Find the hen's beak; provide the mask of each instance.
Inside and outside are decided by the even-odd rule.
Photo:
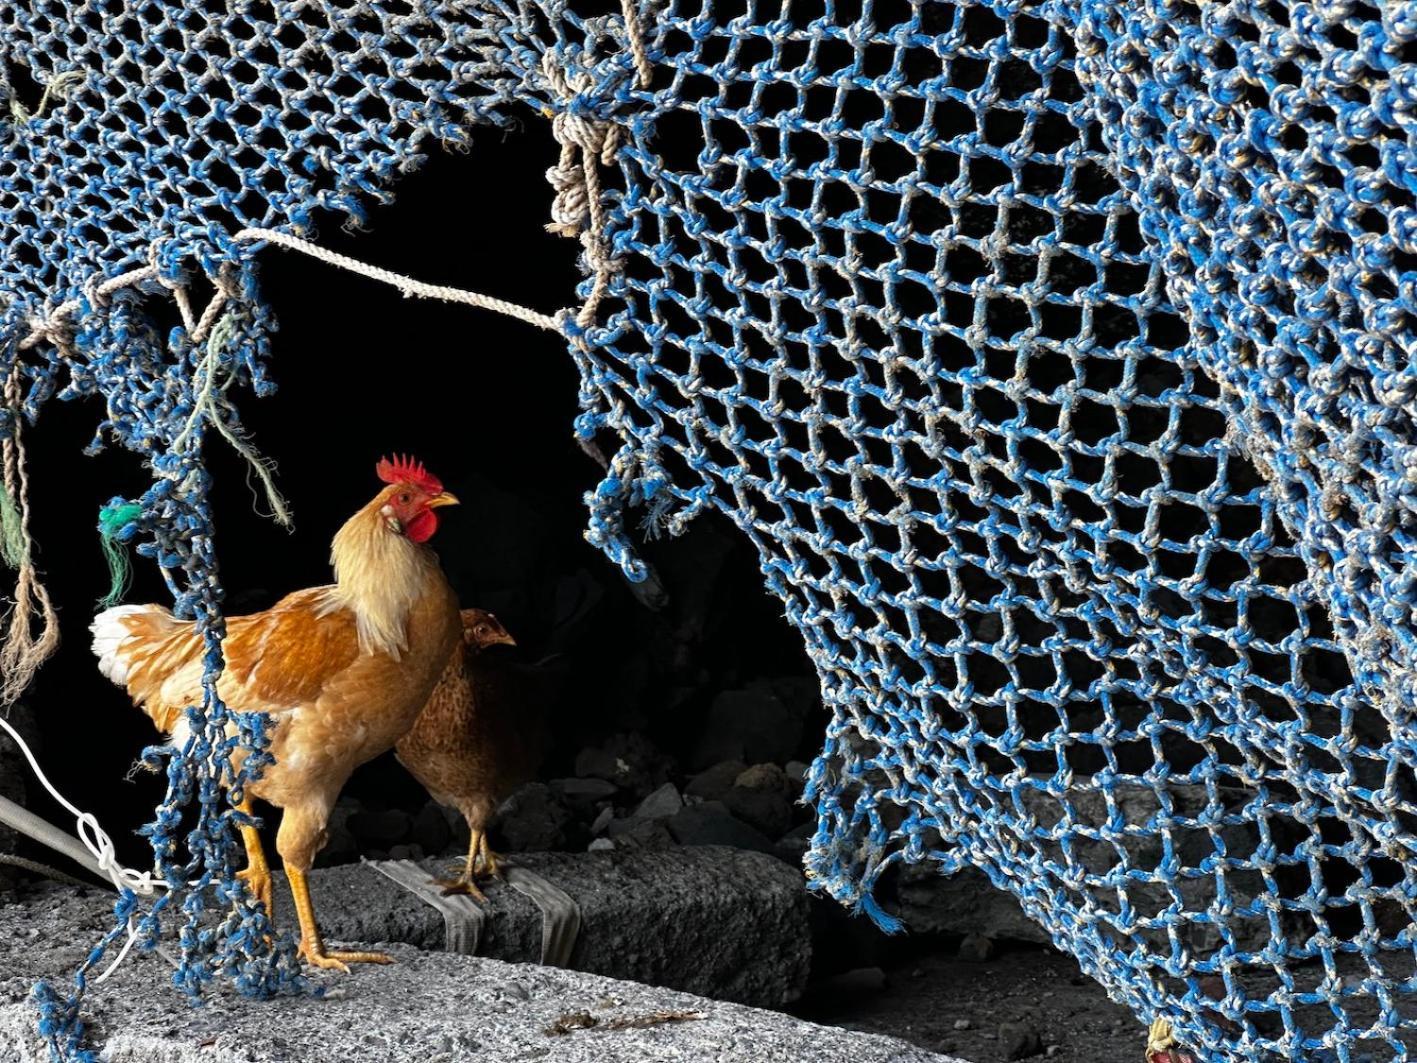
[[[458,499],[452,493],[444,491],[438,494],[429,499],[427,503],[427,508],[431,509],[460,504]]]
[[[508,633],[497,637],[492,644],[500,644],[512,647],[517,647],[516,639]]]

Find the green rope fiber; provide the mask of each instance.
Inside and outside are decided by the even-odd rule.
[[[122,544],[116,537],[124,527],[143,516],[143,507],[135,502],[126,504],[105,506],[100,512],[99,520],[100,540],[109,567],[111,580],[109,593],[98,602],[99,608],[109,608],[120,602],[131,584],[131,568],[127,553]]]
[[[0,486],[0,558],[8,568],[18,570],[24,562],[28,554],[21,516],[18,506],[8,490]]]

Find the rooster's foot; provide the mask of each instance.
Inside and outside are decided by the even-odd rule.
[[[322,969],[329,969],[349,974],[349,964],[365,963],[378,964],[391,964],[395,962],[394,958],[386,953],[338,951],[326,952],[322,946],[311,947],[307,942],[302,941],[299,948],[300,955],[312,966]]]
[[[251,897],[264,905],[267,917],[273,916],[273,881],[267,867],[253,866],[237,872],[235,877],[243,881]]]

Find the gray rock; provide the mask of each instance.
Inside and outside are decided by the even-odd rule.
[[[669,832],[681,846],[725,846],[771,854],[776,850],[772,842],[764,835],[736,818],[720,802],[705,802],[694,806],[687,806],[666,822]]]
[[[413,828],[413,818],[407,813],[397,808],[381,811],[362,811],[348,816],[347,827],[363,847],[386,849],[395,845],[407,842],[411,836]]]
[[[801,824],[793,828],[780,838],[776,842],[775,852],[780,858],[795,865],[800,865],[811,844],[811,840],[817,830],[817,825],[815,821]]]
[[[1042,831],[1056,830],[1066,819],[1096,836],[1073,835],[1072,857],[1092,874],[1107,874],[1124,861],[1128,871],[1154,872],[1163,859],[1163,825],[1182,866],[1193,868],[1217,856],[1217,845],[1209,829],[1196,823],[1208,813],[1208,793],[1203,785],[1168,784],[1169,815],[1156,792],[1146,785],[1122,784],[1112,787],[1111,800],[1081,775],[1067,793],[1066,802],[1036,788],[1024,788],[1023,805]],[[1218,929],[1202,916],[1218,901],[1214,876],[1181,877],[1175,886],[1183,904],[1181,933],[1193,951],[1210,954],[1223,943]],[[1126,885],[1128,903],[1139,918],[1153,917],[1175,903],[1171,890],[1161,883],[1131,880]],[[1228,926],[1242,952],[1265,948],[1271,932],[1266,909],[1256,914],[1235,913]],[[1252,821],[1227,824],[1220,833],[1228,861],[1241,861],[1253,856],[1262,844],[1259,831]],[[1229,903],[1239,911],[1267,891],[1260,873],[1235,867],[1225,875]],[[1288,851],[1297,838],[1294,825],[1275,818],[1267,826],[1280,851]],[[1254,796],[1247,791],[1222,788],[1220,815],[1243,808]],[[1282,932],[1296,939],[1304,930],[1305,919],[1285,910],[1279,917]],[[1118,915],[1121,907],[1115,892],[1098,890],[1091,895],[1102,912]],[[1155,946],[1170,948],[1169,939],[1162,930],[1134,931]],[[1045,856],[1061,861],[1061,843],[1046,842]],[[1121,823],[1114,823],[1113,804]]]
[[[601,837],[593,839],[589,844],[587,848],[587,852],[597,852],[613,850],[616,844],[608,838]]]
[[[513,852],[542,851],[555,848],[565,843],[565,828],[571,819],[569,813],[556,799],[549,787],[542,783],[535,782],[524,785],[502,804],[497,823],[498,829],[508,849]]]
[[[997,940],[1050,944],[1051,938],[1043,928],[1026,916],[1012,894],[995,888],[984,873],[974,868],[966,868],[950,876],[942,875],[935,864],[924,862],[901,867],[897,880],[897,905],[901,917],[911,932],[962,935],[981,933]]]
[[[749,684],[750,689],[766,689],[771,691],[801,719],[821,705],[821,689],[820,682],[815,675],[794,674],[763,681],[755,681]]]
[[[781,793],[785,796],[791,793],[792,787],[784,769],[773,763],[754,764],[742,772],[735,780],[735,786],[751,790],[764,790]]]
[[[986,962],[994,957],[996,950],[995,942],[989,937],[979,934],[969,934],[964,937],[958,948],[958,955],[960,959],[969,962]]]
[[[601,810],[592,823],[591,828],[591,834],[598,834],[606,830],[615,817],[613,807],[607,806]]]
[[[957,1031],[963,1031],[971,1028],[971,1021],[966,1018],[961,1018],[954,1021],[953,1025],[953,1029]]]
[[[597,779],[604,781],[609,781],[629,770],[627,764],[623,770],[613,755],[602,749],[588,748],[580,751],[575,760],[574,769],[577,777]]]
[[[1023,1023],[1002,1023],[999,1028],[998,1040],[999,1050],[1007,1060],[1019,1060],[1040,1054],[1043,1050],[1041,1038],[1033,1028]]]
[[[426,853],[441,853],[452,839],[452,832],[447,820],[436,803],[430,802],[419,811],[414,820],[411,837],[413,842],[423,849]]]
[[[602,778],[589,777],[577,778],[553,779],[549,784],[554,792],[563,800],[572,806],[592,806],[597,802],[612,799],[617,792],[616,785]]]
[[[697,774],[685,787],[685,794],[706,801],[720,801],[735,784],[738,777],[745,771],[746,767],[741,760],[731,760],[718,763]]]
[[[947,1059],[894,1039],[815,1025],[782,1014],[581,972],[419,951],[395,944],[393,965],[359,967],[350,975],[316,971],[312,980],[331,989],[322,999],[308,994],[257,1003],[231,992],[211,993],[199,1009],[171,986],[165,962],[150,955],[133,958],[105,984],[90,986],[84,1016],[106,1063],[322,1063],[327,1060],[377,1060],[381,1063],[445,1063],[474,1058],[545,1063],[663,1063],[776,1063],[820,1059],[849,1059],[856,1063],[950,1063]],[[1,950],[0,1057],[12,1063],[48,1063],[48,1050],[36,1037],[34,1009],[23,996],[37,976],[63,982],[70,966],[49,953],[10,954]],[[551,1032],[558,1022],[571,1016],[589,1015],[599,1028]],[[695,1016],[684,1021],[613,1027],[671,1011]]]
[[[723,804],[733,815],[768,837],[779,837],[791,827],[793,818],[791,804],[784,791],[777,789],[750,789],[736,785],[723,797]]]
[[[513,860],[563,889],[582,909],[582,928],[569,964],[575,968],[762,1006],[779,1007],[794,1000],[806,985],[811,949],[808,903],[800,872],[762,854],[713,847],[671,848],[659,851],[621,846],[607,852],[518,854]],[[311,892],[327,939],[363,943],[395,941],[434,951],[445,948],[446,930],[440,913],[370,867],[357,864],[311,873]],[[485,883],[487,920],[478,954],[507,960],[534,961],[540,956],[543,917],[533,902],[500,880]],[[283,876],[277,875],[276,922],[283,928],[291,924],[293,909]],[[435,875],[443,874],[447,861],[439,858],[420,864]]]
[[[783,702],[770,688],[758,686],[749,689],[726,691],[718,695],[707,714],[703,731],[692,756],[693,765],[701,768],[725,760],[745,760],[750,763],[783,762],[795,754],[802,737],[803,714]]]
[[[578,778],[597,778],[614,784],[617,788],[643,795],[663,783],[667,775],[669,760],[638,732],[614,735],[600,747],[584,749],[577,755],[574,771]]]
[[[788,762],[785,766],[784,771],[790,781],[800,787],[805,780],[810,766],[800,761],[793,760]]]
[[[876,993],[884,990],[888,984],[885,973],[881,967],[864,967],[850,970],[834,976],[827,980],[826,987],[831,991],[854,995]]]
[[[607,837],[614,841],[616,848],[629,847],[645,849],[666,849],[676,844],[673,838],[661,820],[653,819],[630,818],[611,821],[607,829]]]
[[[646,797],[634,811],[633,816],[639,819],[662,819],[672,816],[685,806],[676,787],[671,783],[666,783]]]

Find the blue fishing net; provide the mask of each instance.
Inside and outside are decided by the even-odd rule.
[[[202,444],[214,427],[240,438],[233,395],[269,390],[270,322],[255,280],[261,230],[308,236],[319,217],[358,219],[436,144],[464,146],[470,124],[550,121],[562,144],[552,221],[582,242],[587,278],[562,327],[582,378],[579,435],[608,465],[590,501],[590,538],[637,579],[639,534],[674,534],[705,509],[725,513],[758,548],[764,574],[817,664],[831,721],[807,785],[821,817],[806,864],[813,885],[891,925],[874,887],[896,865],[982,869],[1113,995],[1208,1059],[1409,1059],[1414,1041],[1414,575],[1408,565],[1417,477],[1412,307],[1417,306],[1417,3],[1109,0],[645,0],[622,15],[540,0],[199,3],[0,0],[0,43],[6,68],[49,91],[0,121],[0,367],[25,381],[25,417],[51,398],[101,394],[109,411],[96,442],[118,440],[152,461],[157,479],[123,534],[168,571],[182,609],[205,619],[219,668],[220,593],[211,565]],[[223,709],[209,683],[195,749],[172,761],[172,791],[153,832],[161,866],[187,904],[183,983],[230,971],[252,992],[278,992],[292,977],[232,883],[231,815],[219,794]],[[163,335],[152,326],[154,303],[197,307]],[[178,844],[177,808],[198,799],[200,832]],[[49,998],[56,1043],[73,1036],[72,1008]],[[203,894],[238,913],[209,932]]]

